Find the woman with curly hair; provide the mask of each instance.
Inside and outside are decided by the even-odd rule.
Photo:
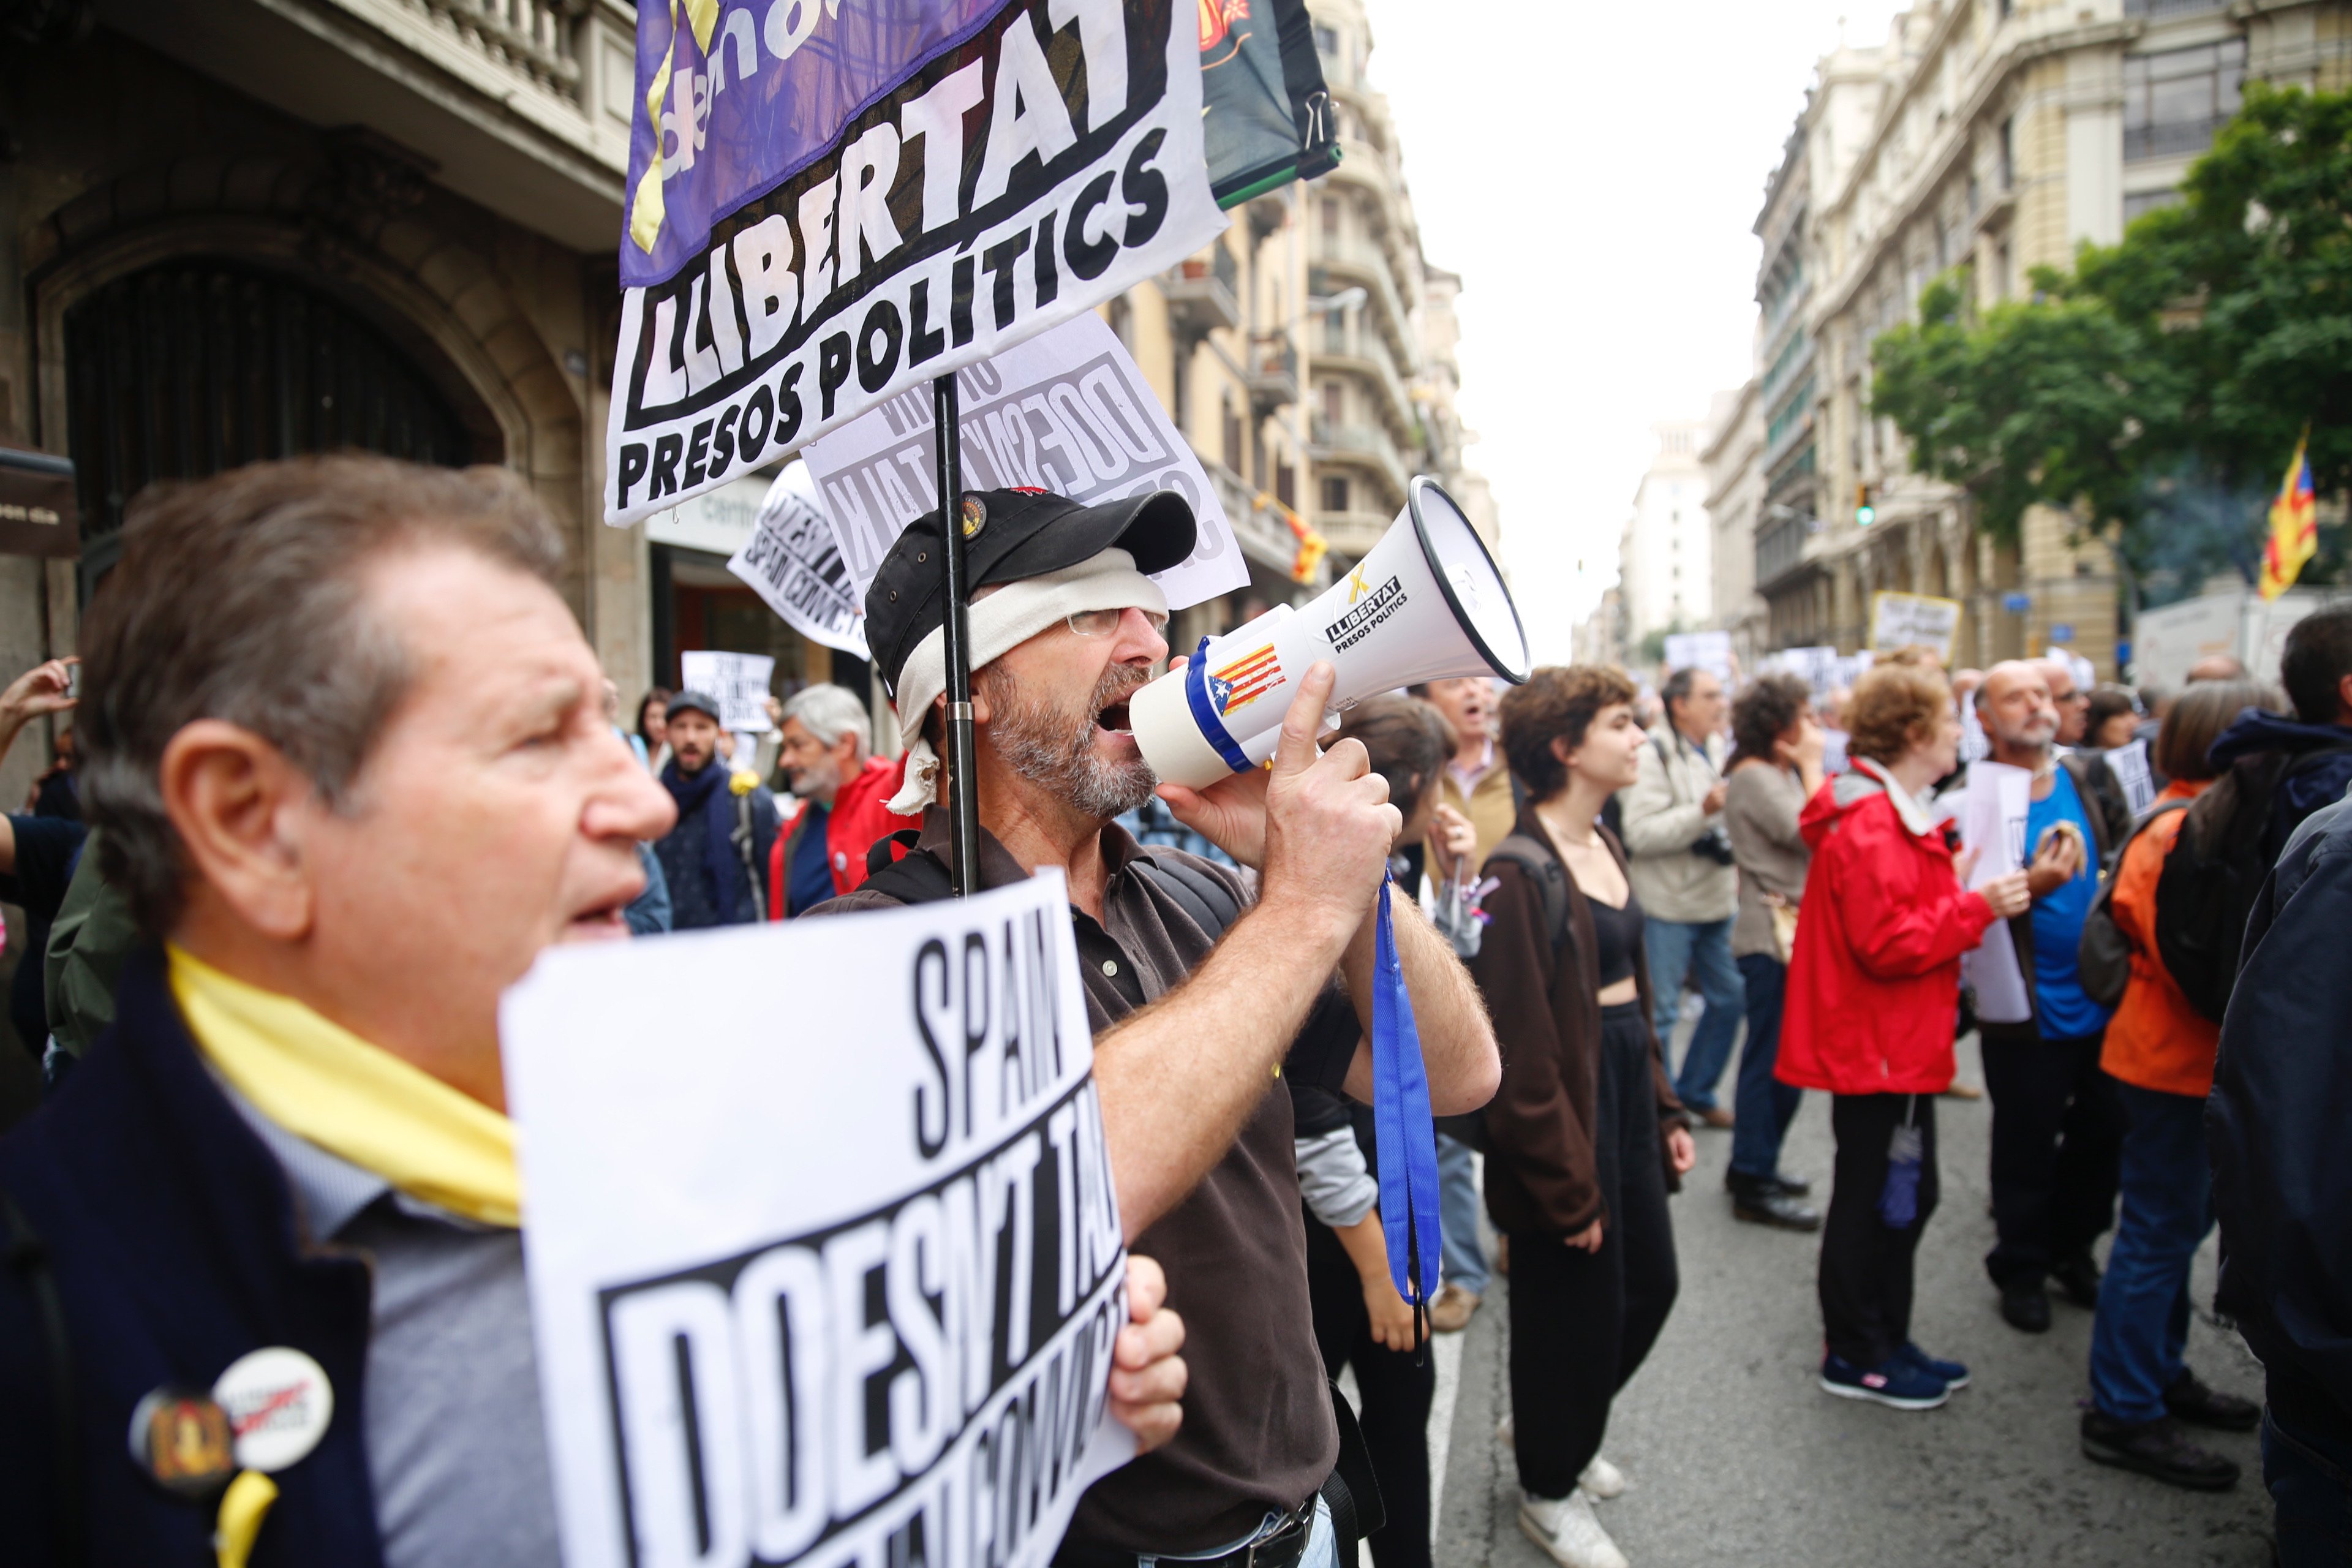
[[[1810,798],[1800,821],[1811,858],[1789,974],[1777,1075],[1782,1084],[1832,1092],[1836,1159],[1818,1274],[1826,1339],[1820,1384],[1828,1393],[1911,1411],[1936,1407],[1969,1379],[1963,1364],[1929,1356],[1910,1339],[1916,1247],[1938,1198],[1935,1099],[1952,1080],[1960,959],[1992,924],[2029,907],[2025,873],[2011,873],[1970,892],[1943,832],[1923,804],[1930,785],[1953,769],[1961,728],[1944,677],[1927,668],[1881,664],[1856,682],[1850,708],[1852,770]]]
[[[1488,1110],[1487,1209],[1511,1241],[1510,1373],[1522,1531],[1566,1568],[1623,1568],[1625,1561],[1593,1512],[1593,1499],[1616,1496],[1625,1481],[1598,1453],[1612,1400],[1656,1342],[1679,1288],[1666,1193],[1696,1160],[1687,1118],[1669,1082],[1654,1032],[1640,904],[1631,891],[1622,846],[1596,819],[1612,796],[1634,780],[1646,737],[1633,716],[1634,686],[1613,668],[1543,668],[1501,700],[1503,750],[1528,796],[1511,834],[1488,858],[1490,924],[1471,966],[1487,998],[1505,1059],[1503,1084]]]

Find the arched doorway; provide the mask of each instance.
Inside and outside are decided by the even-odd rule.
[[[214,258],[190,257],[168,260],[112,279],[68,306],[63,321],[70,454],[76,465],[84,544],[81,570],[85,590],[114,562],[126,504],[153,479],[201,478],[253,461],[331,450],[360,449],[429,463],[455,465],[498,458],[500,442],[486,418],[468,419],[413,355],[346,304],[285,274]]]

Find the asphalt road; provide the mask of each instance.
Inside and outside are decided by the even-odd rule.
[[[2204,1565],[2262,1568],[2271,1557],[2255,1436],[2208,1435],[2247,1472],[2234,1492],[2196,1495],[2091,1464],[2076,1446],[2092,1315],[2060,1300],[2049,1334],[2023,1336],[2004,1325],[1979,1261],[1993,1241],[1986,1190],[1990,1102],[1940,1100],[1942,1200],[1920,1247],[1916,1338],[1931,1352],[1969,1363],[1974,1384],[1934,1413],[1901,1413],[1827,1396],[1814,1383],[1820,1352],[1815,1238],[1734,1222],[1721,1185],[1730,1135],[1701,1131],[1698,1167],[1673,1205],[1683,1287],[1659,1345],[1616,1405],[1603,1452],[1630,1476],[1631,1490],[1599,1511],[1634,1568],[1725,1563],[1773,1568],[1875,1568],[1916,1564]],[[1517,1531],[1516,1477],[1494,1427],[1507,1408],[1507,1318],[1502,1280],[1466,1331],[1441,1342],[1441,1391],[1432,1455],[1441,1475],[1435,1562],[1444,1568],[1543,1568],[1551,1562]],[[2215,1256],[2210,1239],[2195,1268],[2189,1363],[2215,1386],[2259,1398],[2262,1373],[2238,1339],[2209,1322]],[[1832,1155],[1826,1099],[1811,1095],[1791,1131],[1783,1168],[1811,1176],[1824,1200]],[[1961,1052],[1963,1081],[1982,1082],[1971,1039]]]

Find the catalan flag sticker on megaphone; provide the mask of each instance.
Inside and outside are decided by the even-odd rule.
[[[1403,686],[1453,677],[1492,676],[1520,685],[1531,673],[1526,638],[1516,607],[1488,549],[1453,499],[1431,479],[1417,476],[1409,485],[1407,504],[1376,547],[1328,590],[1304,606],[1281,605],[1221,637],[1204,637],[1188,663],[1140,689],[1130,701],[1130,725],[1143,756],[1161,781],[1198,788],[1263,763],[1275,749],[1291,684],[1317,659],[1329,659],[1338,672],[1333,701],[1339,704]]]

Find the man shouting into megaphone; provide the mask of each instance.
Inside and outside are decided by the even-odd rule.
[[[1171,491],[1089,507],[1041,490],[999,490],[962,496],[956,518],[967,539],[981,886],[993,889],[1053,865],[1066,872],[1096,1049],[1095,1073],[1124,1227],[1132,1250],[1162,1262],[1187,1331],[1191,1378],[1181,1428],[1170,1445],[1099,1481],[1085,1497],[1056,1563],[1070,1568],[1128,1568],[1159,1556],[1274,1568],[1330,1565],[1338,1555],[1322,1494],[1340,1446],[1312,1327],[1286,1072],[1370,1101],[1376,902],[1401,817],[1359,742],[1314,743],[1335,679],[1328,663],[1301,673],[1269,767],[1195,790],[1158,786],[1176,815],[1243,865],[1243,873],[1168,848],[1143,849],[1114,819],[1152,796],[1157,783],[1129,729],[1128,700],[1168,655],[1166,597],[1150,577],[1190,555],[1196,528],[1189,506]],[[912,523],[882,563],[866,600],[866,636],[912,742],[897,812],[926,811],[913,854],[820,911],[884,907],[947,896],[948,814],[935,804],[946,707],[940,513]],[[1433,1111],[1465,1114],[1485,1105],[1500,1077],[1494,1038],[1476,993],[1445,942],[1402,899],[1395,912],[1397,950],[1420,1029]]]

